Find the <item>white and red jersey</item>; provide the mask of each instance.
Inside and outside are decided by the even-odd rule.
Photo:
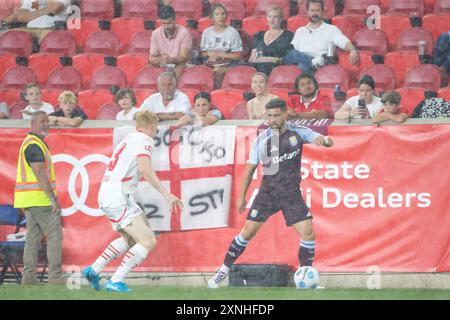
[[[103,178],[98,197],[100,207],[108,207],[120,205],[124,203],[127,194],[132,194],[136,190],[139,179],[137,159],[140,157],[146,157],[151,158],[151,153],[154,147],[154,140],[150,137],[140,132],[136,132],[126,135],[128,136],[117,145],[112,156]]]

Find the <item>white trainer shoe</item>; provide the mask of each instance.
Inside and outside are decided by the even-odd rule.
[[[228,275],[228,274],[222,271],[223,270],[218,270],[213,277],[209,280],[207,284],[207,288],[211,288],[214,289],[218,288]]]

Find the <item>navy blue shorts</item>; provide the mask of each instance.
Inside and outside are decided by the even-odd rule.
[[[247,220],[258,222],[266,222],[270,216],[281,210],[284,216],[285,220],[287,226],[291,226],[299,222],[313,218],[309,209],[303,199],[300,190],[282,194],[284,195],[277,194],[273,192],[269,192],[260,190],[253,203],[248,215]]]

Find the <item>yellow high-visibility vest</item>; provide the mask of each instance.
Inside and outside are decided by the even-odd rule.
[[[25,156],[25,149],[31,144],[35,144],[44,152],[46,172],[50,179],[51,186],[56,197],[56,187],[54,167],[49,149],[43,141],[34,135],[28,134],[21,146],[19,154],[14,199],[14,208],[23,208],[47,206],[51,206],[51,200],[44,191],[40,188],[38,180],[31,167],[27,162]]]

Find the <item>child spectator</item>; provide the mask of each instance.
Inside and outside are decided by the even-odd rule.
[[[50,125],[57,125],[74,127],[78,127],[83,121],[87,119],[87,115],[83,111],[77,104],[77,97],[73,92],[69,91],[63,91],[58,98],[60,110],[52,113],[49,116]]]
[[[115,102],[118,106],[124,110],[119,112],[116,116],[116,120],[135,120],[135,114],[139,111],[136,107],[137,101],[133,89],[125,88],[118,91],[115,97]]]
[[[394,91],[390,91],[385,93],[382,97],[381,101],[383,104],[382,108],[373,116],[372,121],[375,123],[380,123],[385,121],[392,120],[396,122],[401,123],[405,122],[408,118],[407,111],[400,106],[401,96],[398,92]]]
[[[34,83],[32,83],[25,86],[25,97],[29,104],[25,109],[20,111],[23,113],[23,120],[30,120],[32,114],[36,111],[43,111],[49,114],[53,113],[55,111],[53,106],[47,102],[43,102],[42,99],[41,89],[39,85]]]

